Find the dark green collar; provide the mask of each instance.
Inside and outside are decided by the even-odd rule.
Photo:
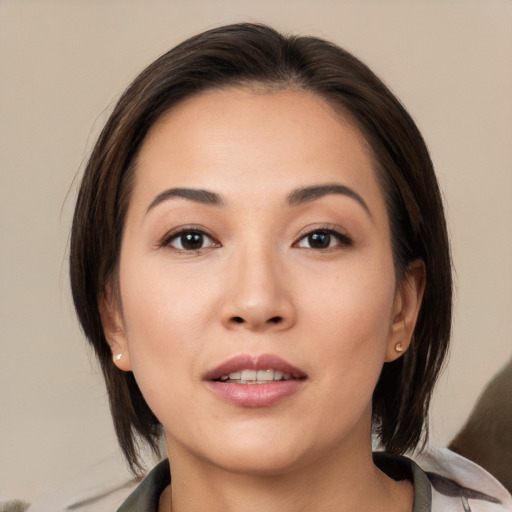
[[[432,507],[432,491],[431,484],[427,476],[419,466],[409,458],[398,455],[391,455],[385,452],[373,452],[373,458],[375,465],[391,478],[395,480],[408,480],[412,482],[414,486],[414,503],[413,512],[430,512]]]
[[[170,472],[168,459],[162,461],[156,466],[152,470],[129,496],[121,506],[117,512],[158,512],[159,501],[161,493],[170,484]]]

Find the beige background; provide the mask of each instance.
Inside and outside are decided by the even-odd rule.
[[[101,380],[75,320],[69,297],[66,260],[69,224],[76,188],[74,180],[115,99],[140,69],[183,38],[206,28],[231,21],[254,20],[272,23],[279,29],[323,36],[336,41],[366,61],[402,99],[424,132],[445,193],[457,276],[456,314],[451,362],[438,388],[433,411],[433,441],[444,445],[462,424],[484,383],[512,354],[512,2],[505,0],[312,1],[244,0],[100,1],[0,0],[0,475],[0,500],[19,497],[33,500],[55,489],[70,489],[70,481],[85,483],[85,473],[99,479],[97,467],[109,468],[123,478],[126,474],[118,453]]]

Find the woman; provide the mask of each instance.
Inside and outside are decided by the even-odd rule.
[[[392,511],[430,510],[447,478],[428,477],[415,463],[399,454],[424,446],[430,396],[447,351],[451,316],[451,273],[449,248],[441,198],[427,149],[417,128],[399,102],[368,68],[339,47],[315,38],[285,37],[265,26],[245,24],[214,29],[187,40],[149,66],[123,94],[95,146],[84,175],[76,207],[71,242],[71,277],[74,301],[82,325],[102,364],[118,439],[132,470],[139,470],[138,440],[146,441],[154,449],[163,430],[169,460],[160,463],[119,510],[175,511],[218,510],[369,510]],[[498,497],[452,483],[456,497],[445,497],[462,510],[479,510],[480,503],[502,509]],[[372,456],[372,431],[386,451]]]

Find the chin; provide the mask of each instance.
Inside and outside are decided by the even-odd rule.
[[[307,450],[300,436],[281,430],[271,434],[268,430],[264,432],[251,430],[251,432],[224,432],[224,436],[215,435],[203,437],[200,441],[186,447],[187,451],[195,456],[196,460],[206,461],[210,465],[231,473],[239,474],[268,476],[287,473],[304,464],[307,457]]]
[[[266,448],[258,447],[251,449],[247,447],[237,450],[235,446],[231,446],[229,452],[224,452],[221,456],[217,457],[211,462],[228,472],[247,475],[270,476],[274,476],[290,472],[304,464],[304,456],[299,453],[296,448],[289,447],[289,449],[273,449],[267,446]]]

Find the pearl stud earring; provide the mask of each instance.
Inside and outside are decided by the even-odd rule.
[[[395,350],[398,354],[399,353],[403,352],[404,349],[402,344],[403,343],[399,342],[395,345]]]
[[[124,354],[120,353],[116,355],[115,354],[114,359],[116,361],[120,361],[123,356],[123,355]]]

